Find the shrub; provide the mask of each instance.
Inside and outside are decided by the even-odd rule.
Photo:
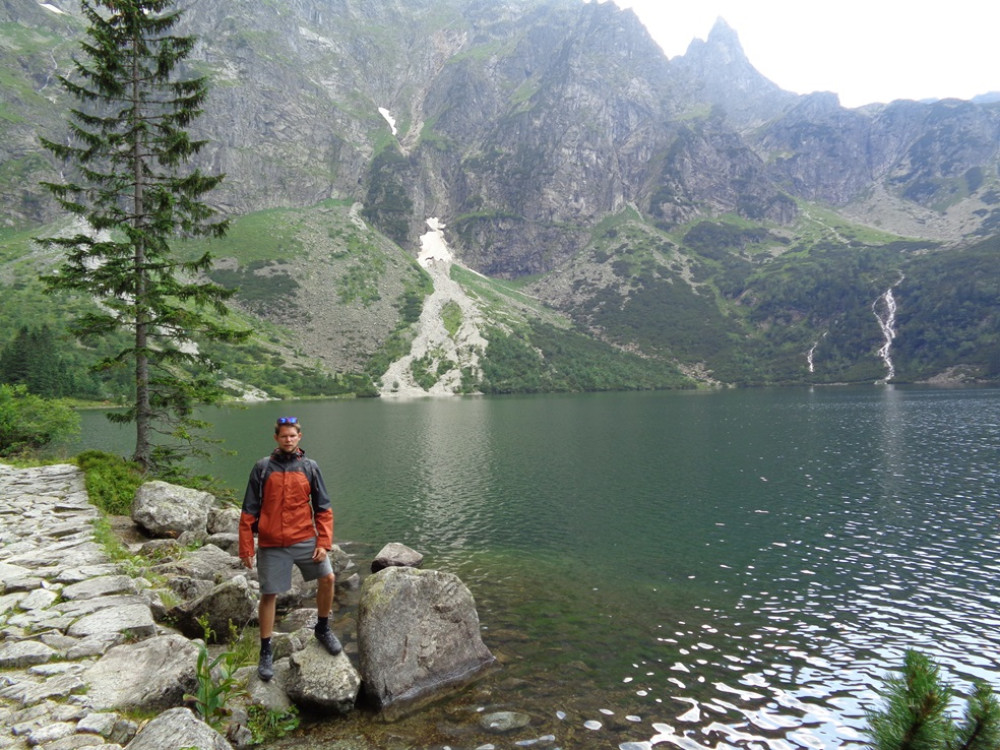
[[[248,710],[249,721],[247,726],[251,732],[254,744],[263,744],[271,740],[279,739],[299,727],[298,710],[294,705],[285,710],[271,709],[261,705],[249,705]]]
[[[80,431],[80,417],[65,401],[46,399],[29,393],[26,386],[2,384],[0,388],[0,457],[10,457],[35,451],[52,443],[57,443]]]
[[[76,464],[85,472],[85,484],[92,504],[111,515],[129,515],[136,492],[145,479],[137,464],[127,461],[121,457],[95,450],[80,453],[76,459]]]
[[[867,711],[868,733],[872,739],[871,746],[876,750],[994,750],[1000,746],[1000,705],[986,682],[977,682],[968,700],[962,722],[958,724],[946,713],[953,694],[952,687],[942,681],[938,665],[925,656],[911,649],[905,653],[903,675],[887,677],[882,709]]]

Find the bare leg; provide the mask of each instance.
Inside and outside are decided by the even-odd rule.
[[[273,632],[276,613],[276,604],[277,594],[263,594],[260,599],[258,611],[261,638],[270,638]]]
[[[319,579],[318,578],[317,600],[316,599],[318,617],[328,617],[331,611],[334,595],[335,574],[331,573]]]

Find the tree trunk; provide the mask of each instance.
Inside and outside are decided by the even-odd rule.
[[[149,328],[148,295],[148,281],[146,263],[145,238],[140,235],[135,238],[134,265],[133,270],[135,281],[134,319],[135,331],[135,376],[136,398],[135,410],[136,432],[136,447],[133,459],[145,473],[152,467],[151,429],[152,419],[149,386],[149,360],[147,352]],[[132,168],[134,184],[132,225],[137,228],[143,228],[146,223],[144,200],[144,177],[142,148],[144,131],[137,127],[142,120],[141,75],[138,50],[141,40],[133,40],[132,93]]]

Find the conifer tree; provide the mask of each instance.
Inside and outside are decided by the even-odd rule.
[[[939,666],[925,655],[910,648],[905,655],[902,675],[888,677],[882,696],[882,707],[866,711],[868,721],[867,732],[872,741],[869,745],[876,750],[997,750],[1000,746],[1000,705],[990,685],[981,681],[974,682],[961,723],[957,723],[948,713],[949,704],[956,693],[942,678]]]
[[[65,261],[47,280],[50,288],[77,291],[97,298],[98,310],[77,317],[73,331],[82,338],[127,331],[129,344],[102,365],[134,367],[134,397],[125,413],[110,415],[111,420],[136,423],[136,445],[133,459],[145,470],[172,464],[178,458],[177,440],[157,444],[155,434],[192,440],[199,422],[191,417],[193,405],[217,401],[220,396],[207,362],[194,343],[199,340],[239,341],[249,335],[224,323],[229,292],[218,285],[198,282],[198,273],[211,266],[208,252],[193,260],[180,260],[169,245],[178,236],[223,236],[228,226],[201,198],[224,178],[203,174],[188,164],[206,142],[192,139],[186,129],[201,114],[208,90],[205,77],[183,77],[181,65],[194,48],[196,37],[171,34],[181,15],[173,0],[82,0],[82,12],[90,24],[72,75],[59,78],[63,86],[80,104],[69,112],[69,138],[64,144],[42,139],[43,145],[71,167],[65,183],[44,183],[65,209],[86,223],[74,236],[46,238],[42,242],[65,250]]]
[[[0,350],[0,382],[25,385],[30,393],[49,398],[68,396],[74,391],[75,382],[64,358],[60,355],[56,339],[51,329],[46,323],[39,328],[31,329],[22,325],[13,341]]]

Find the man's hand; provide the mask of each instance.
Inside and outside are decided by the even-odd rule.
[[[316,547],[313,552],[312,559],[315,562],[319,562],[323,561],[326,557],[327,553],[326,549],[320,547]]]
[[[241,557],[240,559],[243,566],[249,569],[252,569],[253,565],[254,556],[247,557]]]

